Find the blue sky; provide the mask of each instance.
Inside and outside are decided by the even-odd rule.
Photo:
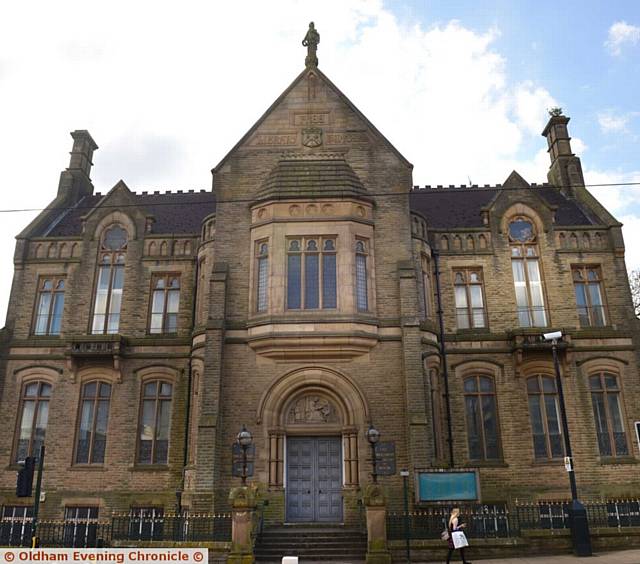
[[[229,2],[145,0],[88,4],[83,0],[37,1],[5,5],[0,23],[0,153],[2,160],[3,208],[45,207],[55,195],[60,171],[67,167],[73,129],[88,129],[98,144],[92,175],[97,191],[106,192],[122,178],[132,190],[211,189],[210,171],[302,69],[306,50],[299,44],[311,19],[322,35],[319,50],[320,67],[414,165],[414,184],[501,183],[515,167],[530,182],[545,182],[549,162],[542,132],[550,105],[561,105],[569,117],[574,152],[581,157],[587,183],[640,182],[640,1],[531,1],[295,0]],[[624,225],[628,267],[640,266],[640,186],[596,188],[592,191]],[[36,213],[0,214],[0,296],[0,319],[4,314],[10,286],[14,238]]]

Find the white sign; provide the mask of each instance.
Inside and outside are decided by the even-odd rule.
[[[565,468],[567,472],[571,472],[573,469],[572,465],[572,461],[571,457],[564,456],[564,462]]]
[[[49,561],[93,564],[102,562],[120,564],[162,563],[166,562],[181,564],[208,564],[208,549],[183,548],[179,549],[171,548],[127,548],[117,549],[95,548],[67,548],[63,549],[41,548],[28,549],[24,548],[0,548],[0,564],[8,564],[24,562],[34,562],[39,564]]]

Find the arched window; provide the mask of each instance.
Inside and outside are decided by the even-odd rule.
[[[142,387],[142,394],[140,411],[137,462],[143,464],[167,464],[168,455],[172,395],[173,387],[171,383],[161,380],[145,381]]]
[[[39,381],[31,381],[24,385],[22,391],[20,414],[15,461],[19,462],[30,456],[39,456],[40,447],[44,444],[49,412],[49,404],[52,388],[50,383]]]
[[[564,451],[560,423],[558,399],[555,381],[551,376],[537,375],[527,379],[527,388],[533,438],[534,452],[535,458],[559,458],[564,456]]]
[[[627,456],[629,452],[622,414],[618,379],[614,373],[601,372],[590,376],[589,380],[600,455],[605,456]]]
[[[464,387],[465,407],[469,454],[470,460],[495,460],[500,458],[498,423],[495,390],[493,379],[486,376],[477,375],[464,379]]]
[[[256,308],[257,312],[266,312],[268,307],[268,272],[269,250],[267,242],[259,242],[256,246],[257,275],[256,298]]]
[[[83,385],[77,436],[76,455],[75,464],[100,464],[104,463],[111,391],[111,384],[100,381],[91,381]]]
[[[127,243],[127,232],[117,224],[105,230],[101,243],[101,248],[99,256],[98,277],[96,285],[92,329],[93,334],[117,333],[119,328],[120,315],[124,278],[124,268]]]
[[[521,327],[547,327],[547,318],[541,272],[535,227],[529,219],[524,217],[516,217],[509,223],[509,234],[518,318]]]
[[[176,274],[161,274],[154,277],[153,282],[152,302],[150,322],[150,333],[164,333],[168,334],[177,332],[180,295],[180,277]]]
[[[65,279],[60,277],[52,278],[47,277],[40,279],[34,331],[34,335],[60,335],[64,303]]]

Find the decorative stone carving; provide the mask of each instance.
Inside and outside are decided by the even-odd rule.
[[[322,141],[323,129],[316,127],[302,129],[302,143],[305,147],[314,148],[318,147],[322,145]]]
[[[291,408],[287,416],[287,422],[291,424],[307,424],[330,423],[338,423],[338,417],[335,407],[329,400],[322,396],[316,395],[309,395],[298,399]]]

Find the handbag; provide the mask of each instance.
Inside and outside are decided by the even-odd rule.
[[[441,534],[440,537],[442,541],[448,541],[450,537],[449,532],[447,529],[444,529]]]
[[[463,531],[455,531],[451,534],[453,543],[455,549],[463,548],[469,546],[467,539]]]

